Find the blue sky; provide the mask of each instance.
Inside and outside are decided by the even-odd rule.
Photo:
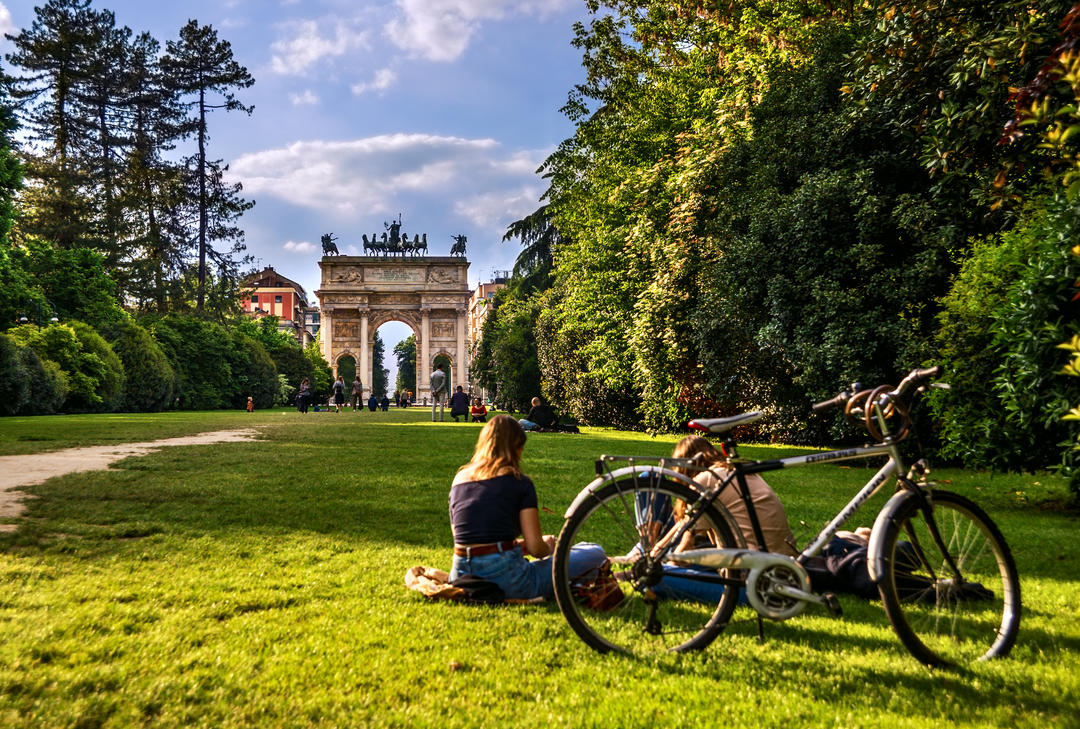
[[[237,95],[241,101],[256,108],[252,116],[219,113],[210,121],[211,153],[231,164],[231,173],[257,205],[242,218],[249,253],[303,285],[311,300],[318,283],[319,235],[333,231],[343,253],[360,253],[361,233],[383,232],[383,222],[402,214],[405,234],[427,233],[432,254],[447,255],[453,233],[468,235],[471,285],[490,278],[493,271],[512,268],[518,245],[499,242],[507,224],[534,210],[545,186],[534,170],[573,129],[559,111],[573,85],[581,80],[580,53],[570,45],[573,21],[586,17],[583,0],[383,0],[365,3],[342,0],[237,0],[162,2],[158,0],[95,0],[94,7],[114,11],[118,24],[150,33],[164,44],[191,18],[214,27],[257,82]],[[0,0],[0,30],[13,33],[33,22],[35,1]],[[409,329],[389,324],[382,334],[390,349]],[[3,41],[0,50],[9,53],[12,44]]]

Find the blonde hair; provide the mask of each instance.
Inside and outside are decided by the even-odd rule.
[[[526,438],[524,430],[517,420],[507,415],[498,415],[486,423],[479,434],[472,458],[469,462],[460,468],[459,472],[470,468],[472,480],[483,480],[505,475],[512,475],[521,479],[520,460]]]

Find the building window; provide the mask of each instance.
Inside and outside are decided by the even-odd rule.
[[[282,295],[275,295],[274,300],[275,298],[275,303],[279,303],[278,304],[282,303]]]
[[[251,303],[254,304],[258,304],[259,302],[258,295],[252,295],[251,299]]]

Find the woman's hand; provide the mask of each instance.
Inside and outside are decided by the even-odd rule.
[[[553,552],[555,537],[551,535],[543,535],[541,531],[538,509],[534,508],[520,510],[520,524],[525,553],[533,557],[542,558],[548,556]]]

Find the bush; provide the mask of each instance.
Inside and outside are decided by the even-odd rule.
[[[119,335],[112,343],[112,348],[122,362],[126,376],[122,405],[123,410],[138,412],[158,412],[167,407],[171,401],[175,383],[175,373],[162,349],[146,329],[134,323],[126,323],[119,328]]]
[[[232,367],[232,341],[227,330],[218,324],[188,316],[170,315],[157,320],[149,319],[148,328],[160,345],[176,375],[175,395],[178,400],[178,406],[184,409],[219,409],[230,406],[236,389]]]
[[[230,396],[230,406],[237,408],[245,407],[248,396],[253,398],[255,407],[260,409],[269,408],[274,405],[278,392],[278,374],[273,361],[263,345],[257,341],[239,332],[234,332],[232,336],[232,369],[235,374],[233,381],[234,386]]]
[[[29,383],[28,373],[23,364],[19,351],[19,347],[11,337],[0,334],[0,415],[13,415],[23,409],[29,397]]]
[[[1067,467],[1073,459],[1071,424],[1061,419],[1080,396],[1080,381],[1061,375],[1062,355],[1057,345],[1079,331],[1080,303],[1073,300],[1073,283],[1080,272],[1080,262],[1070,255],[1069,248],[1080,236],[1080,214],[1061,200],[1025,212],[1025,220],[1011,231],[978,244],[964,264],[950,292],[945,298],[938,340],[951,391],[936,391],[930,400],[942,424],[943,454],[959,459],[967,466],[1031,471],[1064,462]]]
[[[42,328],[29,324],[13,328],[10,333],[19,344],[31,347],[41,359],[54,362],[64,374],[67,387],[62,409],[67,412],[101,411],[115,409],[122,391],[124,379],[123,366],[109,346],[92,328],[80,321],[69,324],[55,324]]]
[[[41,359],[31,347],[19,347],[18,352],[24,369],[27,374],[28,396],[26,403],[18,414],[23,415],[43,415],[57,413],[66,399],[70,388],[68,376],[57,363]]]

